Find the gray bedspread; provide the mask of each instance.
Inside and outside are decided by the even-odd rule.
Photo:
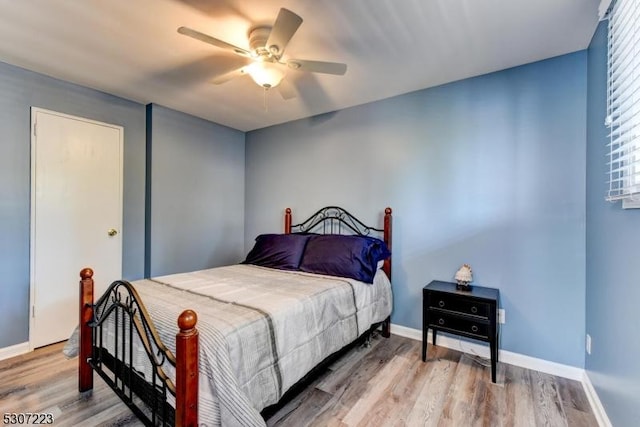
[[[245,426],[265,426],[260,411],[267,406],[276,403],[289,388],[326,357],[354,340],[374,323],[384,320],[391,312],[392,300],[390,283],[382,271],[378,272],[373,285],[347,279],[296,272],[281,271],[248,265],[235,265],[132,282],[141,296],[163,341],[171,350],[175,352],[176,319],[184,309],[189,308],[197,312],[200,344],[199,422],[204,425]],[[143,366],[145,355],[139,350],[138,359]],[[169,376],[174,377],[172,366],[166,365]]]

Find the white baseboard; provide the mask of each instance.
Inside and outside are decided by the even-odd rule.
[[[554,375],[583,382],[584,369],[574,367],[503,350],[499,350],[499,361],[505,363]],[[438,335],[437,341],[438,345],[463,352],[477,355],[482,357],[489,358],[490,354],[489,346],[461,340],[447,335]],[[422,341],[422,330],[391,324],[391,333],[412,339]],[[428,337],[428,342],[432,342],[432,338],[431,330],[429,330]]]
[[[17,356],[22,354],[29,353],[30,349],[28,341],[23,343],[18,344],[8,347],[0,348],[0,360],[2,360]]]
[[[390,326],[390,332],[393,334],[408,338],[415,340],[422,341],[422,331],[420,330],[403,326],[394,324],[392,323]]]
[[[599,426],[604,427],[612,427],[612,424],[608,417],[604,408],[599,398],[595,389],[592,384],[587,372],[584,371],[582,382],[582,384],[595,416]]]

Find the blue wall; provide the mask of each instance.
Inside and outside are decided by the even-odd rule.
[[[244,133],[239,131],[182,113],[154,105],[151,108],[151,177],[150,242],[149,251],[151,276],[196,270],[240,262],[244,256]]]
[[[637,359],[640,352],[640,342],[638,312],[640,297],[640,282],[638,278],[638,247],[640,240],[640,209],[622,210],[620,202],[613,204],[604,200],[607,191],[606,178],[607,130],[603,124],[606,113],[607,35],[606,23],[601,23],[594,36],[588,50],[588,129],[587,136],[586,275],[586,332],[592,336],[592,353],[586,357],[586,371],[613,425],[618,426],[640,426],[640,364]]]
[[[246,203],[245,248],[249,250],[256,235],[281,229],[283,208],[291,207],[299,220],[325,204],[338,204],[370,223],[380,223],[384,206],[394,208],[394,323],[414,328],[421,328],[421,288],[432,279],[450,280],[463,262],[473,265],[475,283],[500,288],[507,321],[502,330],[502,349],[578,367],[584,367],[585,251],[586,55],[585,51],[332,113],[251,132],[246,136]]]
[[[124,126],[124,202],[123,251],[123,274],[126,279],[142,278],[143,270],[144,244],[145,113],[144,106],[110,95],[61,81],[0,62],[0,168],[0,257],[0,348],[28,341],[29,309],[30,179],[30,107],[34,106],[118,125]]]

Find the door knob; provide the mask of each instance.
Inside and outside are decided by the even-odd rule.
[[[110,228],[112,229],[109,229],[107,233],[108,233],[108,235],[112,237],[116,235],[117,235],[118,231],[116,229]]]

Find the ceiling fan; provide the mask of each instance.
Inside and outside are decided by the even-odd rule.
[[[213,78],[212,83],[221,84],[241,75],[250,75],[255,82],[266,90],[280,85],[283,80],[287,68],[302,71],[339,75],[344,75],[347,69],[347,65],[342,63],[297,59],[284,59],[283,54],[288,43],[303,21],[301,17],[287,9],[281,7],[273,26],[259,26],[251,28],[248,34],[249,50],[234,45],[187,27],[181,26],[177,31],[182,34],[231,52],[246,58],[249,63]],[[284,84],[280,88],[280,92],[284,99],[288,99],[295,96],[295,92],[288,85]]]

